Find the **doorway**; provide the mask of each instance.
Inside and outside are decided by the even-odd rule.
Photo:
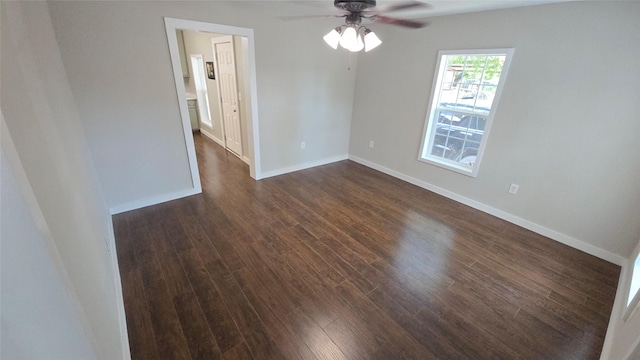
[[[241,150],[242,158],[249,166],[249,172],[251,177],[257,180],[262,178],[260,163],[258,118],[255,59],[255,50],[253,29],[207,23],[181,19],[165,18],[165,26],[169,47],[180,113],[187,151],[194,187],[201,192],[201,187],[198,170],[194,143],[192,135],[187,102],[187,98],[184,81],[176,30],[184,30],[214,34],[225,34],[231,36],[242,37],[242,46],[246,54],[245,65],[246,74],[245,78],[247,98],[242,99],[239,103],[240,107],[238,111],[245,110],[243,123],[246,127],[246,137],[245,141],[246,155]],[[211,112],[215,114],[214,103],[210,101]],[[209,92],[213,91],[208,87]]]

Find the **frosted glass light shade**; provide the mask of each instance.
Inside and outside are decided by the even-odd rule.
[[[352,48],[357,46],[358,38],[356,30],[352,27],[347,27],[344,31],[340,39],[339,44],[344,48],[348,50]]]
[[[337,27],[323,37],[324,41],[330,46],[334,49],[337,49],[337,47],[339,43],[341,38],[340,33],[341,30],[340,27]]]
[[[323,37],[324,41],[330,46],[335,49],[337,49],[338,45],[352,52],[358,52],[364,49],[368,51],[380,45],[382,41],[369,28],[355,24],[347,24],[335,28]]]
[[[381,44],[382,42],[373,31],[367,29],[366,33],[365,31],[364,42],[365,52],[367,52],[375,48]]]
[[[362,36],[358,34],[356,38],[356,42],[355,45],[348,49],[348,50],[352,52],[356,52],[361,51],[364,47],[365,45],[363,41]]]

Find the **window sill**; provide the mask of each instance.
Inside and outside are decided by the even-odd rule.
[[[475,178],[477,175],[477,163],[474,169],[467,166],[438,158],[432,157],[424,157],[420,156],[418,159],[419,161],[440,167],[451,171]]]

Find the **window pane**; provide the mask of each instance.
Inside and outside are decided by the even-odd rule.
[[[635,260],[634,263],[633,269],[632,280],[629,295],[627,302],[627,305],[629,305],[637,293],[640,288],[640,255],[638,255]]]
[[[439,111],[439,121],[436,127],[436,133],[431,151],[431,155],[455,161],[460,162],[462,158],[477,154],[484,130],[484,126],[486,119],[481,117],[464,115],[448,111]],[[478,129],[479,123],[482,128]]]
[[[465,151],[466,155],[472,154],[476,155],[477,154],[477,150],[479,147],[480,143],[478,142],[470,141],[468,140],[466,144],[466,150],[468,151]]]
[[[459,116],[451,112],[444,111],[440,111],[439,114],[439,123],[450,125],[459,123],[461,119]]]
[[[444,157],[445,150],[447,141],[447,136],[440,135],[436,134],[434,141],[434,145],[431,150],[431,155],[439,157]]]
[[[484,114],[488,114],[491,108],[497,87],[498,82],[506,59],[506,55],[475,55],[471,56],[455,55],[446,55],[446,65],[442,76],[444,81],[442,84],[438,102],[440,107],[451,107]]]

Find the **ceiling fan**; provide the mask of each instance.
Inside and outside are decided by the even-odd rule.
[[[301,17],[290,17],[289,19],[296,19],[314,17],[341,17],[345,18],[345,24],[335,28],[323,37],[326,43],[333,48],[337,50],[338,45],[352,52],[357,52],[363,49],[367,52],[381,44],[381,41],[374,32],[366,27],[361,25],[363,19],[384,24],[400,26],[415,29],[425,27],[427,23],[423,22],[386,16],[385,14],[396,11],[409,9],[428,8],[428,4],[417,1],[411,1],[393,4],[381,7],[377,7],[376,0],[334,0],[334,6],[341,12],[337,15],[305,16]]]
[[[426,8],[430,6],[425,3],[417,1],[412,1],[399,3],[378,8],[376,6],[376,0],[334,0],[334,6],[347,14],[341,15],[337,17],[345,16],[347,24],[351,23],[355,23],[359,24],[362,18],[368,19],[376,22],[413,28],[419,28],[423,27],[428,23],[410,20],[394,18],[383,15],[383,14],[396,11],[414,8]]]

